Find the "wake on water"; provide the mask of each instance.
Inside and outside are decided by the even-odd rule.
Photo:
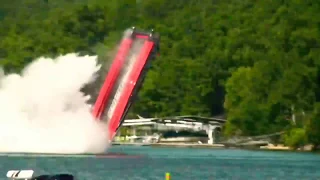
[[[0,152],[52,153],[67,154],[90,153],[98,153],[105,152],[108,146],[107,125],[100,121],[96,121],[92,115],[90,106],[87,102],[89,97],[80,91],[81,88],[95,80],[96,75],[100,68],[97,62],[97,56],[79,56],[76,54],[69,54],[55,59],[45,58],[38,58],[23,70],[21,74],[11,74],[5,75],[1,70],[0,79]]]

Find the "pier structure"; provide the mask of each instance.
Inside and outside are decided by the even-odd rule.
[[[123,127],[129,127],[132,131],[133,136],[136,136],[136,127],[142,127],[146,129],[151,129],[159,131],[168,131],[172,130],[177,131],[186,130],[195,132],[204,131],[206,132],[208,139],[208,144],[214,144],[218,138],[222,127],[227,120],[219,118],[214,117],[188,116],[176,116],[161,118],[144,118],[138,115],[138,119],[130,119],[124,120]]]

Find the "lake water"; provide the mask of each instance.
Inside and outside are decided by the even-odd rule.
[[[111,150],[113,152],[120,152],[135,155],[142,155],[145,157],[137,158],[97,158],[88,156],[60,157],[0,156],[0,180],[6,180],[5,174],[8,170],[17,169],[31,169],[35,170],[36,174],[51,173],[72,173],[77,176],[79,180],[165,180],[165,173],[169,172],[172,180],[247,180],[307,180],[320,179],[320,155],[308,153],[280,152],[255,151],[222,149],[203,149],[181,148],[163,148],[141,147],[114,146]]]

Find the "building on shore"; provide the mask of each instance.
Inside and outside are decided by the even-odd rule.
[[[216,118],[212,118],[197,116],[178,116],[162,118],[144,118],[138,115],[139,119],[133,119],[125,120],[115,140],[116,141],[125,141],[147,143],[163,142],[168,143],[188,142],[189,143],[206,143],[211,144],[215,143],[219,140],[219,136],[222,127],[225,122],[225,119]]]

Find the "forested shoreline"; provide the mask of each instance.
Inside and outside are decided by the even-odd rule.
[[[161,34],[161,52],[148,74],[144,85],[139,94],[139,99],[132,108],[131,113],[151,117],[157,116],[188,115],[213,116],[227,114],[227,122],[224,129],[224,136],[251,136],[286,131],[281,141],[290,146],[297,147],[307,144],[320,145],[320,43],[320,2],[314,1],[286,0],[282,1],[266,0],[257,1],[249,0],[227,0],[223,1],[203,0],[152,0],[148,1],[116,0],[89,0],[41,0],[11,0],[9,4],[2,0],[0,8],[0,63],[7,72],[18,72],[27,64],[37,57],[79,52],[83,54],[97,54],[102,63],[106,63],[110,59],[108,53],[113,51],[126,28],[133,26],[147,30],[152,28]]]

